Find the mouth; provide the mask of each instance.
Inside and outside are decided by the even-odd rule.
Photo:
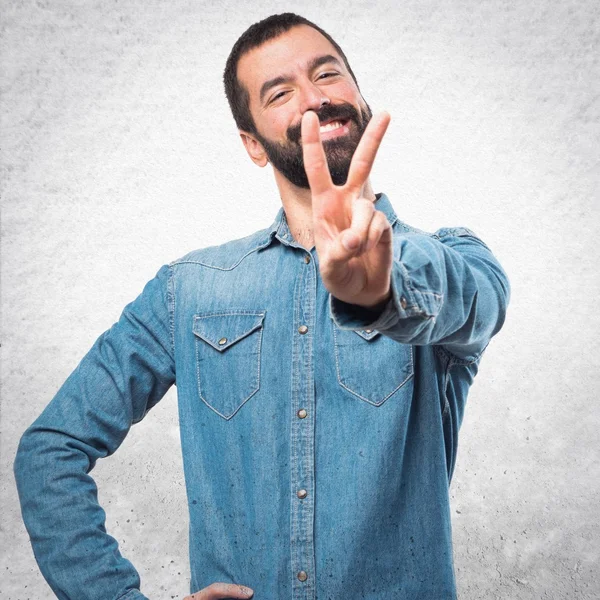
[[[349,129],[350,119],[330,119],[320,125],[320,130],[321,139],[324,140],[344,135],[349,133]]]

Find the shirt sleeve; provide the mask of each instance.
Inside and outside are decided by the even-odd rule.
[[[348,304],[330,295],[330,310],[332,319],[339,328],[352,330],[374,329],[401,343],[416,345],[439,345],[459,359],[470,362],[478,359],[491,339],[503,326],[510,295],[510,285],[506,274],[486,244],[467,228],[442,228],[434,234],[405,233],[394,236],[394,256],[391,278],[392,296],[381,312],[375,312],[360,306]]]
[[[140,578],[133,565],[120,554],[117,541],[106,532],[104,511],[98,502],[96,485],[90,473],[98,459],[113,454],[123,441],[132,425],[140,420],[164,395],[175,380],[172,328],[170,312],[170,268],[165,265],[132,303],[126,306],[118,322],[100,336],[42,413],[22,435],[14,463],[14,470],[23,518],[40,570],[57,597],[62,600],[140,600],[146,598],[140,591]]]

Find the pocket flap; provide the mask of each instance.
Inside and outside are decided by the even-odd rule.
[[[239,312],[197,315],[194,316],[193,333],[217,350],[221,352],[225,350],[257,329],[261,327],[265,314],[264,310],[263,312]]]
[[[368,341],[369,341],[378,335],[379,335],[380,332],[376,330],[357,330],[354,332],[364,339]]]

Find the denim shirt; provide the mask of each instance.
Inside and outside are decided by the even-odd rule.
[[[111,329],[102,334],[38,419],[23,434],[14,465],[23,516],[40,570],[60,600],[143,600],[137,570],[119,553],[117,541],[105,531],[105,515],[97,500],[97,487],[89,474],[98,459],[114,453],[129,432],[176,382],[188,510],[191,593],[219,580],[253,587],[255,600],[410,600],[448,600],[456,598],[452,552],[449,486],[456,459],[458,434],[468,393],[486,345],[503,324],[510,291],[507,277],[488,247],[467,228],[444,228],[431,235],[401,223],[386,196],[378,193],[375,207],[386,215],[393,229],[392,297],[380,314],[333,298],[322,284],[316,251],[303,248],[293,239],[282,208],[271,226],[242,239],[195,251],[161,268]]]

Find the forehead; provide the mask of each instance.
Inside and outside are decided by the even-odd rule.
[[[330,42],[319,32],[310,26],[299,25],[243,55],[239,61],[237,71],[238,80],[249,91],[251,103],[257,100],[260,88],[264,81],[283,74],[290,75],[303,72],[312,58],[328,54],[335,56],[343,66],[343,60]]]

